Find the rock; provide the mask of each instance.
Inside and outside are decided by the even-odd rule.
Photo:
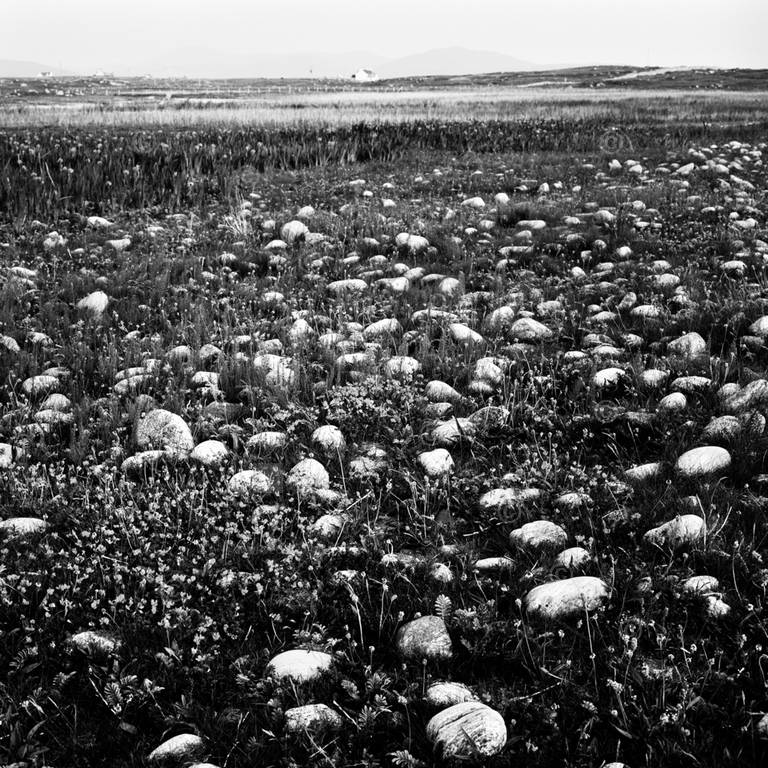
[[[650,462],[630,468],[625,473],[625,478],[629,483],[639,486],[651,482],[660,478],[663,472],[663,466],[661,462]]]
[[[626,378],[626,373],[623,369],[616,367],[607,367],[595,373],[592,378],[592,384],[597,389],[603,389],[617,385]]]
[[[717,442],[730,443],[737,441],[742,436],[742,425],[739,419],[735,416],[725,415],[727,416],[713,417],[703,430],[702,437],[708,440]]]
[[[564,569],[570,571],[578,571],[583,569],[591,562],[592,557],[588,550],[577,546],[565,549],[558,554],[553,563],[553,568],[558,569]]]
[[[398,630],[396,641],[396,645],[399,652],[403,657],[412,659],[447,660],[452,656],[452,643],[443,619],[437,616],[424,616],[407,623]]]
[[[190,428],[180,416],[164,409],[158,408],[138,416],[135,431],[135,442],[139,450],[162,450],[175,457],[180,458],[188,456],[194,447],[194,443]]]
[[[459,323],[451,323],[449,326],[449,331],[454,341],[459,344],[463,345],[480,347],[485,344],[485,340],[482,335],[473,330],[466,325]]]
[[[649,530],[644,535],[645,541],[652,545],[665,549],[675,550],[696,543],[706,535],[706,523],[700,516],[692,514],[685,514]]]
[[[703,446],[688,451],[679,457],[676,464],[677,472],[682,476],[687,478],[700,477],[725,473],[731,466],[731,456],[727,450],[718,446]]]
[[[533,343],[549,341],[553,338],[554,334],[546,325],[532,318],[527,317],[516,320],[510,327],[509,334],[515,340]]]
[[[432,380],[426,386],[425,391],[425,395],[429,401],[433,403],[440,402],[448,402],[454,404],[458,404],[463,400],[462,396],[458,391],[448,384],[442,381],[436,380]]]
[[[698,575],[686,579],[681,586],[683,594],[704,596],[720,592],[720,585],[717,577],[706,575]]]
[[[688,394],[695,394],[704,392],[708,390],[713,382],[708,377],[691,375],[692,376],[684,376],[676,378],[670,385],[672,389]]]
[[[309,732],[316,734],[329,731],[337,731],[341,729],[344,723],[342,716],[325,704],[311,704],[290,708],[285,711],[285,729],[288,734],[295,734]]]
[[[663,397],[658,403],[657,410],[660,415],[667,415],[677,413],[681,413],[687,409],[688,405],[688,400],[686,395],[681,392],[673,392]]]
[[[205,744],[202,738],[193,734],[181,734],[168,739],[149,754],[148,762],[161,765],[170,764],[180,765],[186,762],[201,757],[205,751]]]
[[[435,425],[430,434],[431,440],[440,447],[450,448],[463,441],[472,441],[478,429],[471,420],[467,418],[454,418]]]
[[[495,557],[491,557],[478,559],[474,564],[474,570],[484,574],[496,574],[511,570],[515,567],[515,561],[508,557],[504,556],[499,556]]]
[[[109,297],[102,291],[95,291],[77,302],[77,309],[94,315],[99,316],[104,313],[109,303]]]
[[[398,320],[394,318],[386,318],[370,324],[363,329],[363,338],[367,341],[377,340],[388,337],[398,337],[402,336],[403,330],[402,326]]]
[[[327,456],[334,457],[339,457],[344,455],[346,451],[346,441],[343,434],[336,426],[330,425],[325,425],[315,429],[311,436],[311,442],[319,451]]]
[[[318,491],[330,489],[330,479],[327,471],[321,463],[311,458],[307,458],[298,462],[290,471],[286,479],[286,486],[300,496],[305,495],[312,495]]]
[[[327,286],[327,290],[337,296],[340,296],[347,293],[354,294],[365,293],[368,289],[368,285],[363,279],[345,279],[331,282]]]
[[[505,721],[499,713],[479,701],[470,701],[455,704],[443,710],[429,720],[425,735],[442,761],[460,761],[494,756],[501,752],[507,742],[507,731]]]
[[[257,469],[250,469],[241,471],[232,476],[228,483],[228,487],[231,492],[237,495],[255,494],[264,495],[269,495],[275,492],[276,486],[273,473],[268,471]]]
[[[145,475],[153,470],[161,464],[169,459],[169,454],[162,450],[149,450],[136,453],[123,461],[120,468],[122,473],[128,475]]]
[[[283,241],[290,245],[299,241],[304,240],[309,231],[308,227],[302,222],[297,220],[293,220],[283,225],[280,232],[280,236]]]
[[[274,657],[268,664],[265,671],[265,675],[279,680],[289,679],[297,683],[308,683],[316,680],[331,669],[333,658],[330,654],[321,651],[297,649],[283,652]]]
[[[0,537],[7,540],[25,540],[42,534],[48,529],[48,523],[40,518],[19,516],[9,518],[0,522]]]
[[[541,491],[538,489],[531,489],[497,488],[484,493],[479,500],[479,505],[485,512],[496,512],[515,509],[522,505],[526,505],[538,502],[541,497]]]
[[[191,459],[209,467],[219,466],[225,463],[229,457],[229,449],[221,441],[215,440],[206,440],[195,446],[190,455]]]
[[[438,448],[431,451],[423,452],[418,456],[418,460],[424,470],[425,474],[431,479],[437,480],[449,477],[452,473],[454,468],[454,462],[449,452],[443,448]]]
[[[7,469],[13,466],[13,449],[11,445],[7,443],[0,443],[0,469]]]
[[[427,689],[425,693],[425,699],[426,703],[435,708],[444,709],[462,703],[472,701],[477,701],[478,698],[469,687],[461,683],[448,681],[439,681],[431,684]]]
[[[565,530],[560,526],[548,520],[537,520],[525,524],[511,532],[509,538],[511,545],[518,548],[534,552],[540,552],[550,550],[561,550],[567,542],[568,536]]]
[[[685,334],[667,345],[667,351],[673,355],[679,356],[688,359],[695,358],[706,354],[707,350],[707,346],[705,341],[701,335],[695,332]]]
[[[114,654],[120,649],[121,643],[118,639],[107,633],[100,631],[87,630],[72,635],[69,639],[69,643],[77,650],[85,654],[104,657]]]
[[[59,379],[50,375],[41,374],[25,379],[21,388],[24,395],[31,399],[36,399],[49,394],[57,390],[59,386]]]
[[[760,408],[768,404],[768,380],[762,379],[756,379],[740,389],[737,385],[725,385],[721,388],[723,404],[723,409],[727,414],[738,415],[747,411]]]
[[[286,446],[288,442],[288,436],[286,433],[274,431],[264,431],[256,434],[250,437],[246,444],[246,448],[265,454],[283,450]]]
[[[577,576],[557,581],[543,584],[532,589],[526,596],[524,600],[525,607],[529,614],[547,620],[561,620],[577,615],[583,615],[585,611],[593,611],[600,607],[608,598],[609,590],[608,585],[599,578],[588,576]]]
[[[405,356],[394,356],[388,360],[385,366],[385,373],[388,378],[393,378],[405,380],[411,379],[414,376],[421,370],[421,363],[413,357]]]

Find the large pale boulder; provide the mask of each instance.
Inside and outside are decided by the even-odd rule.
[[[566,531],[560,526],[548,520],[537,520],[525,524],[510,533],[510,543],[515,547],[534,552],[540,552],[548,550],[558,551],[565,547],[568,537]]]
[[[454,468],[454,462],[449,452],[443,448],[438,448],[431,451],[423,452],[418,456],[418,460],[426,475],[431,479],[437,480],[449,477],[452,473]]]
[[[142,451],[153,450],[162,450],[175,457],[187,457],[194,447],[194,443],[190,428],[180,416],[164,409],[158,408],[143,414],[138,414],[135,432],[135,440],[137,448]]]
[[[307,458],[298,462],[290,471],[286,479],[286,486],[299,495],[311,495],[319,491],[330,489],[330,479],[327,471],[321,463],[311,458]]]
[[[497,712],[479,701],[468,701],[453,705],[435,715],[427,724],[426,736],[443,761],[458,761],[491,757],[501,752],[507,742],[507,731],[504,718]]]
[[[706,535],[706,524],[703,518],[694,514],[685,514],[647,531],[644,535],[645,542],[664,549],[676,550],[682,547],[694,544],[701,540]]]
[[[540,585],[530,590],[523,601],[529,614],[548,620],[561,620],[577,615],[583,615],[585,611],[593,611],[600,607],[608,599],[609,591],[607,584],[598,578],[590,576],[578,576]]]
[[[190,455],[191,459],[209,467],[219,466],[227,461],[229,454],[229,449],[221,441],[215,440],[206,440],[195,446]]]
[[[726,473],[731,465],[731,456],[727,450],[718,446],[704,446],[687,451],[679,457],[676,464],[677,471],[681,476],[689,478],[707,476]]]

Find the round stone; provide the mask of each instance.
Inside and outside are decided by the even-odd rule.
[[[711,475],[725,472],[731,467],[731,456],[727,450],[718,446],[703,446],[688,451],[679,457],[676,464],[676,469],[681,476],[691,478]]]
[[[507,731],[505,721],[499,713],[479,701],[468,701],[453,705],[435,715],[427,724],[426,736],[443,760],[459,760],[479,757],[491,757],[501,752],[507,742]]]

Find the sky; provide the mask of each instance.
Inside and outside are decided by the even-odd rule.
[[[163,63],[188,62],[200,53],[212,51],[223,57],[261,53],[340,52],[357,51],[394,58],[437,48],[455,46],[499,52],[547,67],[562,64],[626,64],[661,66],[768,67],[768,1],[759,0],[524,0],[233,0],[0,0],[0,59],[29,60],[81,73],[102,69],[122,73],[151,72]]]

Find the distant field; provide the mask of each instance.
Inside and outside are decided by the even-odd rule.
[[[511,86],[457,86],[432,89],[396,90],[384,87],[353,91],[281,90],[257,96],[237,92],[230,96],[201,89],[199,93],[187,91],[181,96],[169,91],[162,98],[154,94],[116,93],[94,100],[75,94],[68,97],[18,99],[0,112],[0,126],[6,127],[63,125],[68,126],[198,125],[291,125],[304,124],[343,125],[360,122],[389,124],[419,120],[456,120],[602,119],[609,122],[646,120],[652,123],[746,122],[768,118],[768,91],[623,90],[618,88],[598,90]]]

